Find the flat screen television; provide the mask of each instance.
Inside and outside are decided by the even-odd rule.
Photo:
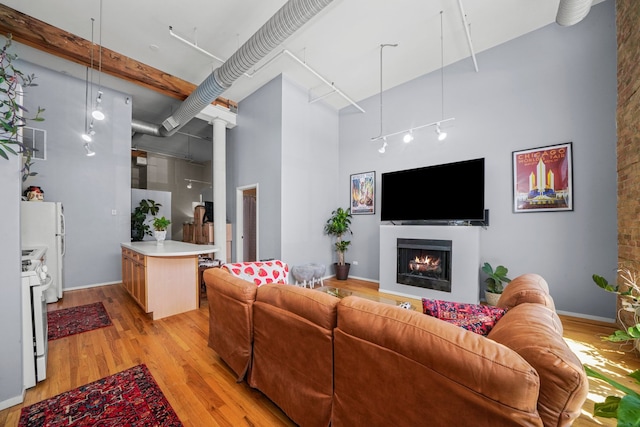
[[[484,192],[484,158],[463,161],[385,173],[381,174],[381,220],[395,222],[438,223],[460,221],[477,221],[481,222],[485,220]]]

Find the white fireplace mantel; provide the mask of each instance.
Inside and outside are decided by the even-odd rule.
[[[480,227],[472,226],[450,226],[380,225],[380,279],[379,290],[390,294],[418,299],[425,298],[477,304],[479,300],[480,261],[479,246]],[[451,293],[396,283],[397,238],[452,240],[452,250]]]

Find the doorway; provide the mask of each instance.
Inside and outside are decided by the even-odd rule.
[[[258,184],[237,188],[236,199],[236,221],[237,225],[236,236],[237,245],[236,246],[236,262],[254,261],[258,261]]]

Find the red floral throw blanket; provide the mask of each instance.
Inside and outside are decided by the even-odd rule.
[[[428,299],[422,298],[423,313],[456,325],[472,332],[486,336],[491,330],[500,318],[506,313],[506,309],[492,306],[487,306],[476,304],[461,303],[439,300]]]

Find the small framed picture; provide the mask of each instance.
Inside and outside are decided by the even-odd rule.
[[[572,153],[572,142],[553,145],[513,152],[512,160],[513,174],[513,209],[515,213],[530,212],[573,211]]]
[[[351,214],[375,214],[375,173],[373,170],[372,172],[368,172],[350,175],[350,201]]]

